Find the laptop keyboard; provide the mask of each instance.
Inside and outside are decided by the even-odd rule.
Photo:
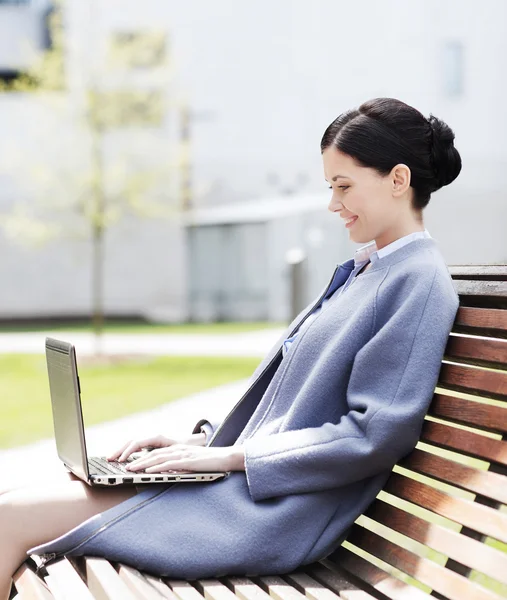
[[[109,461],[104,457],[94,457],[88,459],[89,466],[94,473],[95,474],[101,474],[106,475],[111,474],[115,475],[120,474],[125,474],[130,475],[134,472],[125,470],[125,465],[136,459],[129,457],[125,462]],[[134,473],[141,473],[145,472],[142,468]]]

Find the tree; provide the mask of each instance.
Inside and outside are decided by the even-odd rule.
[[[66,158],[56,168],[49,170],[34,160],[30,168],[38,183],[35,205],[18,201],[2,221],[6,233],[23,233],[23,238],[40,243],[69,232],[77,236],[84,226],[91,241],[92,255],[92,291],[91,314],[99,352],[104,319],[104,239],[108,230],[126,213],[146,217],[170,216],[176,209],[176,195],[168,195],[173,175],[178,172],[181,149],[161,134],[170,105],[167,97],[171,75],[167,47],[167,34],[162,31],[121,32],[110,41],[108,54],[100,69],[88,67],[84,85],[76,88],[71,86],[66,71],[65,37],[63,24],[64,2],[60,0],[50,17],[51,46],[30,70],[0,88],[3,92],[36,94],[40,100],[53,106],[53,115],[61,115],[61,125],[73,122],[72,135],[60,133],[61,156]],[[104,155],[104,145],[113,134],[120,131],[135,134],[137,150],[142,139],[150,138],[149,148],[132,153],[127,146],[117,151],[114,160]],[[134,85],[130,76],[134,68],[150,74],[148,85]],[[38,124],[42,128],[55,131],[54,120]],[[27,166],[24,157],[19,176],[25,176]],[[10,172],[15,171],[11,159]],[[169,155],[174,157],[172,164],[168,159]]]

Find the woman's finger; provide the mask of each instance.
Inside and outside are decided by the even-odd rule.
[[[107,460],[116,460],[125,450],[132,442],[132,440],[126,442],[120,449],[110,454],[107,458]]]
[[[131,462],[126,468],[128,470],[132,470],[145,469],[145,468],[161,464],[163,462],[169,460],[173,460],[176,458],[181,458],[181,452],[171,450],[164,448],[162,453],[155,454],[155,451],[150,452],[148,456],[140,458]]]
[[[175,471],[176,472],[192,472],[192,470],[189,466],[188,459],[179,459],[173,460],[171,459],[155,466],[149,467],[144,470],[148,473],[158,472],[162,473]]]
[[[136,452],[146,447],[151,447],[154,442],[154,438],[147,438],[149,439],[138,440],[134,440],[129,443],[123,451],[118,459],[120,463],[124,461],[134,452]]]

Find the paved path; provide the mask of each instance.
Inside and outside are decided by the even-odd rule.
[[[190,433],[200,418],[223,418],[247,390],[248,378],[205,391],[171,402],[164,406],[142,413],[137,413],[117,420],[86,428],[86,438],[89,455],[105,455],[134,437],[156,435],[162,433],[169,436]],[[30,478],[26,475],[29,465],[36,466],[30,470],[36,477],[52,479],[62,470],[61,463],[56,454],[56,447],[53,439],[48,439],[26,446],[0,451],[0,472],[2,476],[0,483],[0,489],[27,482]],[[40,470],[43,463],[44,471]]]
[[[190,356],[194,355],[207,356],[248,356],[263,357],[283,333],[283,328],[271,328],[252,332],[223,334],[117,334],[107,333],[101,337],[101,351],[107,354],[145,354]],[[79,355],[88,355],[94,353],[96,349],[94,337],[90,332],[57,332],[48,331],[33,333],[0,333],[0,353],[43,353],[45,336],[49,336],[71,342],[76,346],[76,350]]]

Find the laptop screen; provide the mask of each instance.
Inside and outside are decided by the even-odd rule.
[[[70,344],[50,338],[46,338],[46,358],[48,371],[55,437],[58,455],[64,463],[87,479],[89,475],[86,457],[86,448],[84,436],[84,430],[77,370],[74,347]]]

